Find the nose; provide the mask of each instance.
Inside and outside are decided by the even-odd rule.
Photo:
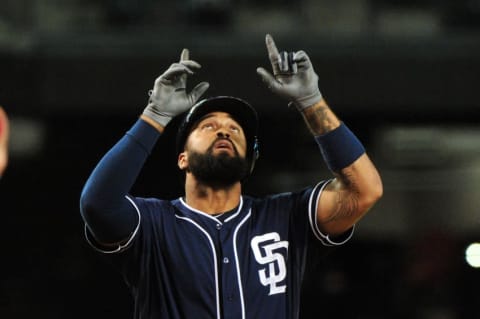
[[[224,130],[219,130],[217,133],[217,137],[224,138],[229,138],[230,136],[230,134],[226,132],[222,131]]]

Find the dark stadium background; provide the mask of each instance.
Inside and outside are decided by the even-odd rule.
[[[266,89],[255,72],[256,66],[269,66],[264,43],[265,33],[272,34],[280,50],[306,50],[314,64],[322,93],[338,115],[357,133],[380,171],[384,184],[384,197],[357,226],[353,240],[324,257],[313,250],[304,285],[302,318],[370,318],[469,319],[478,317],[480,270],[469,266],[464,257],[468,244],[479,241],[480,229],[480,0],[451,0],[355,0],[181,1],[126,0],[94,1],[66,0],[1,0],[0,5],[0,101],[11,118],[10,164],[0,183],[0,318],[131,318],[132,302],[120,276],[96,255],[85,242],[78,204],[81,187],[98,160],[125,132],[144,108],[153,80],[177,59],[184,46],[204,68],[189,80],[190,85],[206,80],[212,84],[206,95],[234,95],[247,99],[259,110],[261,124],[260,137],[261,154],[253,176],[244,187],[247,193],[259,195],[298,189],[330,176],[299,114]],[[138,195],[172,198],[182,193],[176,172],[172,125],[145,166],[133,192]]]

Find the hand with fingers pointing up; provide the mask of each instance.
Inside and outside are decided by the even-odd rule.
[[[318,87],[318,77],[314,70],[311,62],[307,54],[302,50],[295,52],[279,52],[271,35],[267,34],[265,40],[269,58],[272,68],[273,75],[262,67],[257,68],[257,72],[268,87],[275,93],[288,100],[296,106],[299,112],[315,104],[321,100],[322,96]]]
[[[179,62],[173,64],[161,75],[155,80],[154,87],[149,93],[150,96],[147,107],[143,110],[143,115],[149,118],[164,127],[168,124],[173,117],[191,108],[199,98],[209,87],[209,83],[202,82],[195,86],[190,93],[187,93],[187,77],[196,71],[201,68],[201,64],[189,59],[189,49],[183,49]]]

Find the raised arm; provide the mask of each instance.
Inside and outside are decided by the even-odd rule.
[[[361,218],[379,199],[382,195],[383,189],[381,179],[377,170],[363,148],[360,142],[344,123],[340,122],[323,99],[302,111],[302,115],[319,146],[323,157],[335,177],[322,194],[317,209],[317,217],[319,224],[325,233],[333,235],[339,234],[347,230]]]
[[[80,197],[80,212],[90,232],[101,245],[108,246],[115,246],[123,244],[130,236],[137,226],[139,212],[127,196],[151,151],[164,128],[174,116],[188,110],[205,91],[208,87],[208,83],[199,83],[188,95],[186,91],[186,77],[201,67],[198,63],[189,59],[189,51],[184,48],[179,62],[173,64],[160,76],[155,81],[153,89],[149,92],[150,96],[148,103],[139,119],[120,141],[114,145],[100,161],[86,182]]]
[[[339,120],[323,98],[318,87],[318,77],[314,70],[308,55],[304,51],[290,52],[279,52],[271,36],[266,35],[266,44],[269,57],[272,66],[273,74],[262,68],[257,69],[258,73],[269,88],[275,93],[289,100],[301,113],[308,127],[319,146],[323,157],[334,177],[322,193],[317,209],[317,220],[323,232],[330,235],[341,234],[353,226],[379,200],[383,192],[382,182],[377,170],[366,153],[362,144],[343,122]]]

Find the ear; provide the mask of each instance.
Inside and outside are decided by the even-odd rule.
[[[188,166],[188,157],[186,153],[187,152],[183,152],[178,155],[177,165],[181,170],[185,170]]]

